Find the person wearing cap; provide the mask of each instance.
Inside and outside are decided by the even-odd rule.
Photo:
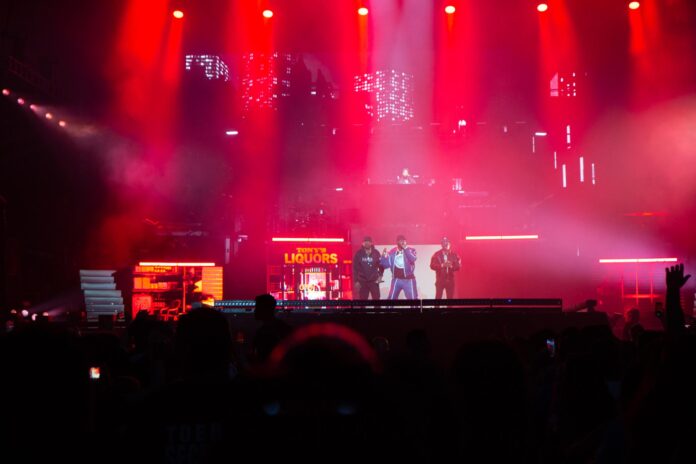
[[[436,272],[436,299],[441,299],[444,291],[447,299],[454,298],[455,278],[454,273],[460,269],[461,263],[459,256],[455,252],[451,250],[451,245],[448,237],[443,237],[441,241],[442,248],[431,257],[430,268]]]
[[[404,292],[406,299],[418,299],[417,286],[415,276],[415,262],[417,258],[416,250],[408,246],[405,238],[402,234],[397,237],[397,246],[388,252],[386,248],[383,251],[380,262],[383,267],[391,269],[392,275],[392,280],[388,297],[390,299],[397,299],[402,290]]]
[[[359,299],[363,300],[367,300],[370,295],[373,300],[380,300],[380,291],[379,287],[384,269],[380,263],[381,254],[374,248],[372,238],[368,236],[363,239],[362,246],[355,254],[353,260],[353,271],[354,281],[357,287]]]

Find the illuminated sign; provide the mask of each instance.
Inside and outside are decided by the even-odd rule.
[[[338,253],[329,253],[326,248],[302,247],[297,247],[294,252],[284,253],[284,264],[305,264],[309,265],[316,264],[338,264]]]

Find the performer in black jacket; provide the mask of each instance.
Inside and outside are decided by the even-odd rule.
[[[443,289],[446,293],[446,298],[450,299],[454,297],[455,278],[454,273],[460,269],[461,263],[459,256],[451,250],[451,245],[448,237],[443,237],[441,243],[443,247],[432,256],[430,266],[436,273],[436,299],[441,299],[443,295]]]
[[[353,272],[354,280],[358,287],[358,291],[359,299],[366,300],[370,294],[373,300],[380,300],[380,294],[379,284],[382,280],[383,269],[380,264],[380,253],[374,248],[371,236],[366,236],[363,241],[362,246],[355,254],[353,260]]]

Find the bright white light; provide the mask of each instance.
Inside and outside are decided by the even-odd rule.
[[[365,7],[360,7],[358,10],[358,14],[362,16],[366,16],[369,12],[369,10]]]
[[[221,79],[226,82],[230,80],[229,73],[229,69],[226,63],[218,55],[200,54],[196,55],[192,54],[185,55],[185,69],[190,72],[194,66],[197,66],[203,68],[205,77],[210,80],[216,80]]]
[[[449,5],[445,7],[445,13],[450,14],[451,14],[455,13],[456,9],[453,5]]]
[[[584,182],[584,157],[581,156],[579,159],[580,173],[580,182]]]
[[[570,147],[571,143],[571,126],[569,125],[567,125],[566,130],[566,141],[568,146]]]
[[[567,181],[566,168],[566,164],[563,164],[562,167],[562,184],[563,188],[567,188]]]
[[[548,5],[545,3],[540,3],[539,5],[538,3],[537,10],[540,12],[544,12],[548,10]]]
[[[630,10],[636,10],[640,7],[640,3],[637,1],[631,1],[628,6]]]
[[[183,11],[179,10],[175,10],[174,12],[173,10],[173,17],[177,19],[181,19],[185,16],[184,15]]]
[[[595,164],[593,163],[591,163],[591,173],[592,185],[596,185],[595,170]]]
[[[60,127],[66,127],[67,125],[67,123],[65,121],[61,120],[62,121],[58,121],[60,122],[58,123]]]
[[[535,134],[534,135],[538,137],[544,137],[548,135],[548,133],[546,132],[535,132]]]
[[[50,113],[46,113],[45,116],[46,119],[51,120],[53,119],[53,115]]]
[[[679,260],[676,258],[620,258],[616,259],[612,258],[613,259],[599,259],[599,263],[605,264],[616,263],[655,263],[672,262],[676,262]]]
[[[10,95],[10,90],[5,88],[5,89],[2,90],[2,94],[6,96]]]
[[[27,317],[29,316],[29,311],[25,309],[24,308],[21,312],[22,316],[26,318]]]
[[[25,104],[25,100],[21,97],[17,99],[17,103],[20,105],[24,105]]]
[[[226,133],[226,135],[231,136],[235,136],[239,134],[239,131],[235,130],[227,130]]]
[[[335,190],[338,192],[342,192],[344,189],[341,187],[337,187]]]
[[[268,18],[272,18],[274,14],[272,10],[267,9],[262,12],[263,17]]]
[[[466,120],[462,120],[464,119],[458,121],[458,127],[465,127],[467,124]]]

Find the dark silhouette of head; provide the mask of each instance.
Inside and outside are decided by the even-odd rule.
[[[175,339],[176,351],[181,365],[183,377],[206,375],[226,375],[230,359],[231,336],[227,321],[221,313],[209,308],[199,308],[190,311],[179,318]]]
[[[640,313],[639,309],[634,307],[630,309],[627,313],[626,318],[627,316],[627,323],[633,324],[637,324],[640,320]]]
[[[297,388],[296,393],[308,394],[312,396],[340,398],[360,395],[371,381],[372,376],[377,369],[378,361],[373,349],[363,337],[347,327],[331,323],[313,324],[299,328],[276,347],[270,357],[271,366],[279,374],[286,377],[289,384]]]
[[[275,298],[269,294],[258,295],[255,299],[255,310],[254,308],[255,319],[262,321],[269,321],[275,318],[275,312],[277,303]]]
[[[427,335],[426,331],[422,329],[416,329],[409,332],[406,336],[406,345],[408,349],[411,354],[418,355],[426,357],[430,354],[430,342]]]

